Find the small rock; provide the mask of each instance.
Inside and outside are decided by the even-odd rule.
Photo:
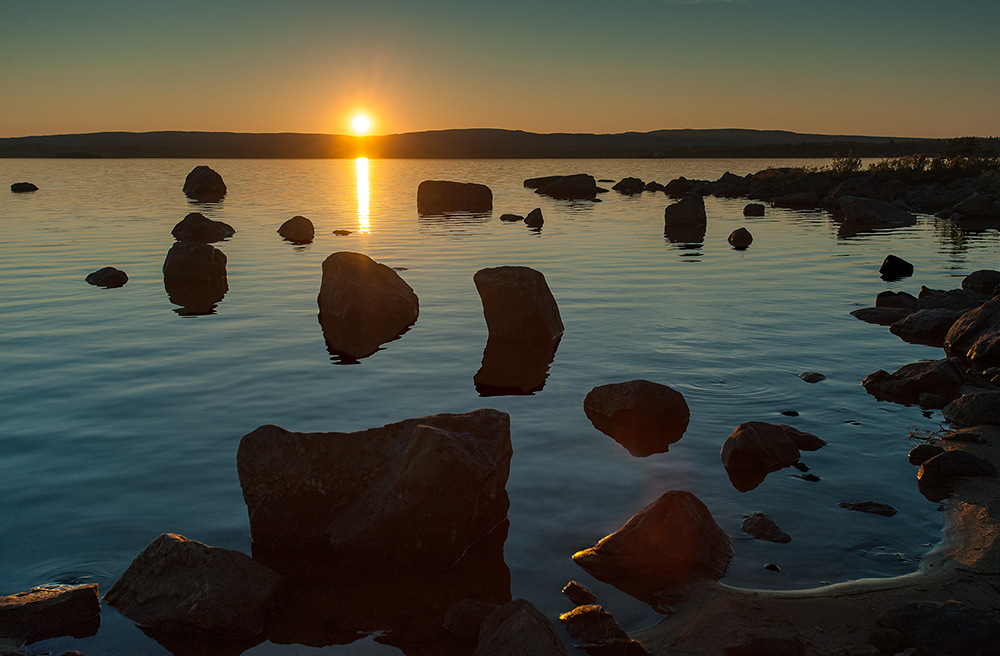
[[[75,586],[64,585],[39,587],[13,595],[0,597],[0,637],[9,638],[24,642],[33,642],[49,638],[72,635],[76,637],[86,637],[96,634],[99,622],[100,606],[97,584]]]
[[[543,216],[540,208],[535,208],[525,217],[524,221],[528,227],[537,228],[542,226],[544,222]]]
[[[804,473],[809,471],[809,467],[804,463],[799,461],[791,465],[797,470]]]
[[[750,203],[745,206],[743,210],[744,217],[759,217],[765,215],[765,205],[758,203]]]
[[[586,643],[601,643],[609,641],[622,641],[626,642],[630,639],[628,635],[620,626],[611,614],[598,605],[583,605],[560,615],[559,619],[571,636]]]
[[[815,372],[804,372],[798,375],[802,380],[808,383],[817,383],[821,381],[826,379],[826,376],[823,374]]]
[[[598,598],[587,588],[574,580],[569,582],[561,591],[576,606],[581,606],[595,604]]]
[[[808,473],[801,475],[793,475],[793,477],[809,482],[818,482],[822,479],[814,474]]]
[[[472,656],[508,656],[515,654],[522,656],[569,656],[567,648],[550,620],[529,602],[523,599],[516,599],[496,609],[484,620],[479,636],[479,642]]]
[[[944,417],[952,422],[966,426],[975,426],[983,424],[1000,425],[1000,392],[993,391],[989,392],[983,392],[962,396],[950,402],[943,410]]]
[[[798,416],[801,414],[800,413],[794,410],[784,410],[779,413],[780,414],[785,416],[794,417]]]
[[[742,526],[742,530],[751,535],[757,539],[767,541],[779,543],[786,543],[791,541],[791,537],[780,529],[773,521],[766,517],[765,513],[754,512],[743,521]]]
[[[227,187],[220,174],[209,167],[203,165],[195,167],[187,176],[183,188],[184,193],[192,199],[206,201],[219,201],[227,192]]]
[[[749,247],[753,240],[751,233],[743,227],[741,227],[731,233],[728,238],[728,242],[734,249],[743,250]]]
[[[898,510],[887,504],[871,501],[863,502],[839,502],[839,507],[854,511],[862,512],[872,514],[888,517],[894,516]]]
[[[998,474],[995,468],[989,461],[962,450],[945,451],[923,462],[918,473],[918,480],[922,487],[944,489],[952,487],[956,478],[965,477],[981,477],[996,478]]]
[[[667,386],[644,380],[637,380],[594,387],[583,400],[585,413],[595,427],[625,447],[633,456],[643,457],[668,451],[669,445],[678,441],[687,429],[690,417],[690,411],[682,394]]]
[[[885,291],[877,294],[876,298],[875,307],[900,308],[914,311],[920,308],[920,302],[918,298],[906,292],[899,292]]]
[[[89,284],[107,289],[120,287],[125,285],[128,281],[128,275],[123,271],[110,266],[104,267],[87,275],[85,281]]]
[[[912,264],[892,254],[886,256],[879,269],[880,274],[884,280],[897,280],[904,277],[912,276],[914,269]]]
[[[523,221],[524,217],[520,215],[507,213],[500,215],[500,221],[510,222],[514,222]]]
[[[1000,271],[992,270],[978,270],[966,276],[963,280],[961,285],[963,289],[988,296],[994,296],[1000,286]]]
[[[767,563],[764,565],[764,569],[768,569],[767,570],[776,572],[780,572],[780,570],[779,566],[773,563]]]
[[[476,183],[464,183],[448,181],[425,180],[418,185],[417,196],[417,204],[418,212],[423,215],[440,214],[447,212],[464,212],[481,213],[490,212],[493,207],[493,198],[492,191],[488,186]]]
[[[638,178],[631,177],[627,177],[615,184],[612,189],[626,195],[631,195],[641,193],[645,187],[645,182]]]
[[[311,242],[314,238],[315,234],[315,229],[313,223],[307,218],[303,216],[297,215],[284,222],[277,230],[278,234],[286,240],[289,241],[302,244]]]
[[[20,182],[11,184],[10,189],[12,193],[25,193],[37,191],[39,188],[32,183],[28,182]]]
[[[352,234],[351,230],[342,229],[332,230],[332,234],[339,236],[346,236]]]
[[[225,239],[235,234],[235,230],[229,225],[223,222],[211,220],[200,213],[192,212],[174,226],[171,233],[178,241],[189,241],[207,244]]]
[[[868,323],[880,325],[889,326],[905,318],[916,310],[893,307],[871,307],[869,308],[862,308],[850,312],[851,315],[859,319]]]
[[[928,444],[921,444],[910,450],[908,454],[908,461],[911,465],[918,466],[922,464],[931,458],[946,451],[942,447]]]

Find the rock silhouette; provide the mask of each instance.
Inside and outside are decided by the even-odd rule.
[[[227,187],[220,174],[209,167],[204,165],[195,167],[187,176],[183,186],[184,193],[190,198],[201,201],[214,202],[222,199],[227,194]]]
[[[235,234],[235,229],[223,222],[209,219],[200,213],[193,212],[185,216],[172,230],[172,234],[178,241],[189,241],[203,243],[210,243],[223,240]]]
[[[10,189],[12,193],[25,193],[37,191],[39,188],[32,183],[28,182],[20,182],[11,184]]]
[[[745,492],[756,488],[769,473],[793,465],[799,460],[800,450],[817,450],[826,443],[816,436],[785,425],[756,422],[747,422],[739,425],[727,439],[723,446],[721,455],[723,463],[732,484],[738,491]]]
[[[965,313],[953,323],[944,337],[943,344],[947,353],[960,357],[968,361],[977,369],[983,370],[1000,365],[1000,297],[995,297],[979,307]]]
[[[226,271],[227,258],[224,253],[210,245],[189,241],[179,241],[174,243],[168,252],[163,265],[164,285],[171,302],[182,307],[177,313],[191,315],[212,313],[216,304],[222,300],[228,290]]]
[[[569,200],[594,200],[598,192],[596,181],[590,174],[576,174],[564,176],[552,176],[524,181],[524,185],[530,188],[529,182],[533,183],[540,182],[535,188],[535,193],[558,199]]]
[[[707,222],[704,198],[698,194],[689,194],[679,201],[666,207],[664,212],[665,228],[673,227],[678,228],[694,228],[706,226]]]
[[[301,244],[309,243],[314,239],[315,231],[313,223],[307,218],[303,216],[295,216],[284,222],[277,230],[278,234],[286,240],[294,243]]]
[[[612,438],[627,449],[632,456],[642,457],[668,451],[670,445],[678,441],[687,429],[690,417],[690,411],[682,394],[664,385],[644,380],[627,381],[594,387],[585,397],[584,410],[594,427]]]
[[[449,212],[461,212],[482,213],[491,212],[493,205],[493,197],[491,189],[485,185],[474,183],[464,183],[448,181],[425,180],[418,185],[417,196],[418,213],[428,215]]]
[[[746,228],[742,227],[733,231],[728,238],[728,242],[735,250],[744,250],[749,247],[753,240],[751,233]]]
[[[564,329],[556,302],[542,273],[528,267],[518,266],[502,266],[479,270],[474,276],[474,282],[482,300],[484,315],[490,336],[515,341],[534,340],[551,342],[562,334]]]
[[[89,284],[105,288],[115,288],[123,286],[128,282],[128,277],[125,272],[113,267],[105,267],[93,272],[86,277],[85,281]]]

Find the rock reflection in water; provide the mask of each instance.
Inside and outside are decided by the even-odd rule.
[[[205,315],[214,313],[216,305],[222,300],[228,290],[227,274],[226,270],[227,260],[225,254],[208,244],[186,241],[177,241],[166,254],[163,266],[164,285],[171,303],[182,307],[174,311],[182,315]]]
[[[247,650],[264,642],[266,636],[259,634],[251,638],[241,639],[225,639],[182,635],[169,633],[137,625],[142,632],[154,640],[172,654],[176,656],[238,656]]]
[[[669,243],[678,245],[680,248],[689,250],[702,248],[706,233],[706,227],[703,225],[667,225],[663,234]]]
[[[561,336],[549,341],[543,340],[512,340],[499,337],[489,336],[484,352],[481,367],[474,377],[475,387],[480,396],[521,395],[530,395],[542,390],[547,379],[550,366],[554,359]]]
[[[174,312],[182,316],[210,315],[215,313],[217,305],[221,302],[228,291],[228,284],[226,280],[198,283],[188,283],[165,279],[164,284],[170,303],[181,307],[174,308]]]

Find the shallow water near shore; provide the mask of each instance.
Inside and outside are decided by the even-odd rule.
[[[48,583],[99,583],[102,595],[143,548],[163,531],[250,553],[249,524],[234,464],[241,436],[268,422],[296,431],[353,431],[417,416],[490,407],[510,413],[514,453],[508,485],[510,530],[503,550],[514,596],[528,599],[553,619],[572,606],[559,591],[572,578],[591,588],[628,631],[651,625],[658,618],[649,608],[586,574],[570,560],[669,489],[691,490],[732,538],[735,554],[723,583],[779,590],[908,573],[941,537],[939,506],[921,496],[905,453],[944,421],[939,413],[874,401],[859,384],[866,374],[944,355],[941,349],[911,344],[849,315],[884,290],[955,289],[972,270],[997,267],[1000,233],[963,233],[944,221],[920,215],[915,226],[841,238],[828,212],[770,209],[764,218],[743,218],[745,200],[706,198],[708,232],[699,244],[670,243],[663,235],[664,193],[602,194],[600,203],[553,201],[522,187],[526,177],[584,172],[606,180],[634,176],[663,183],[677,177],[716,179],[726,171],[742,175],[770,166],[827,164],[818,160],[373,160],[363,165],[352,160],[0,160],[5,185],[27,179],[41,188],[31,194],[0,193],[0,403],[0,596]],[[480,396],[474,384],[488,334],[472,275],[483,267],[524,264],[544,273],[566,327],[544,387],[530,396]],[[420,318],[406,334],[357,364],[343,365],[328,352],[316,314],[322,261],[334,251],[358,251],[398,270],[420,299]],[[665,384],[683,393],[692,413],[688,430],[668,452],[638,459],[592,427],[581,406],[588,391],[597,385],[642,378]],[[228,292],[210,315],[184,316],[166,297],[161,270],[174,225],[192,210],[231,224],[236,236],[214,245],[228,256]],[[789,424],[829,442],[801,459],[820,480],[804,481],[793,467],[774,473],[751,492],[740,493],[729,483],[718,452],[736,425],[753,420]],[[421,217],[416,213],[416,186],[426,178],[479,182],[494,190],[494,211],[486,216]],[[169,653],[106,605],[98,635],[80,640],[59,638],[30,645],[29,653]],[[220,203],[194,204],[180,192],[185,175],[199,163],[221,172],[230,190]],[[368,637],[351,644],[317,648],[264,642],[246,653],[401,653]],[[793,538],[787,545],[756,541],[739,528],[746,514],[763,511]],[[275,234],[280,223],[300,213],[317,225],[310,245],[292,245]],[[107,265],[126,270],[130,282],[120,289],[99,289],[83,282],[87,274]],[[915,264],[915,276],[888,284],[876,271],[890,252]],[[887,502],[900,511],[890,518],[843,510],[839,501]],[[541,231],[499,220],[502,213],[526,214],[537,206],[545,216]],[[742,225],[754,235],[749,250],[732,250],[725,237]],[[797,376],[806,370],[824,373],[827,379],[811,385]]]

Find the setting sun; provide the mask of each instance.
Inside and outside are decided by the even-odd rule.
[[[367,132],[371,126],[371,121],[366,115],[356,115],[352,121],[353,130],[358,134],[363,134]]]

